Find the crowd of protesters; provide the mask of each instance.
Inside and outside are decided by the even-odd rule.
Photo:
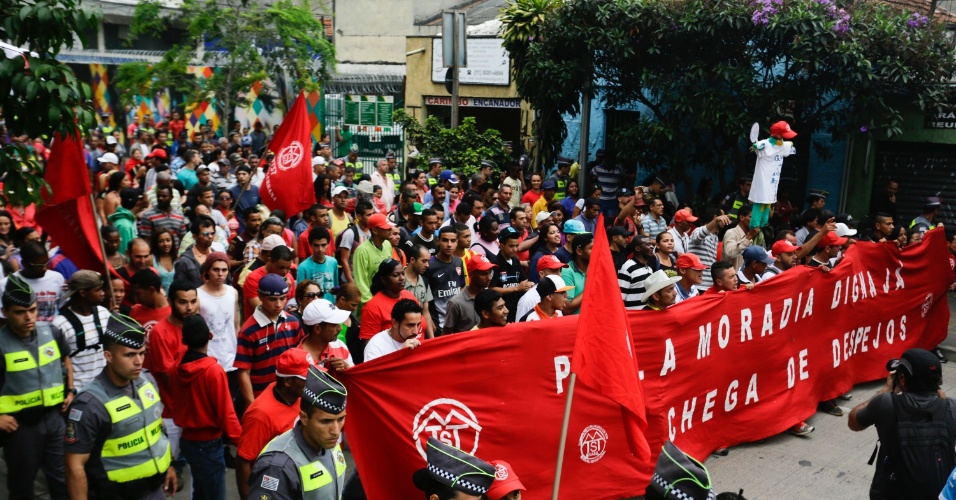
[[[158,391],[172,472],[191,466],[193,498],[225,498],[225,467],[235,467],[241,497],[275,494],[283,464],[261,459],[282,452],[272,440],[292,429],[317,452],[332,449],[331,476],[342,475],[336,463],[341,422],[327,417],[325,434],[308,434],[315,415],[333,415],[344,406],[344,389],[333,379],[338,372],[402,349],[416,349],[437,336],[576,314],[581,307],[598,219],[602,213],[626,309],[661,310],[695,296],[752,287],[802,264],[832,270],[848,247],[859,240],[918,246],[924,232],[939,226],[939,198],[927,198],[923,212],[902,220],[896,210],[897,183],[889,180],[862,221],[825,210],[827,192],[812,190],[804,208],[781,196],[767,225],[751,228],[750,177],[741,175],[733,192],[716,194],[712,179],[702,179],[694,197],[681,200],[665,171],[637,179],[600,151],[587,166],[560,157],[546,173],[532,172],[527,154],[502,166],[486,160],[469,176],[440,158],[413,158],[401,173],[394,153],[365,166],[354,143],[343,157],[334,156],[328,142],[316,143],[312,163],[316,204],[298,215],[271,211],[259,201],[259,188],[270,161],[268,127],[236,128],[221,138],[206,127],[189,134],[178,112],[161,121],[137,120],[122,135],[105,121],[89,135],[86,152],[106,256],[116,275],[77,269],[33,221],[34,207],[9,205],[0,211],[0,253],[4,314],[36,304],[37,324],[48,324],[70,373],[62,405],[67,427],[49,430],[67,437],[44,451],[6,451],[11,497],[28,497],[38,468],[44,468],[54,498],[86,488],[107,496],[138,498],[141,491],[171,492],[180,481],[157,462],[151,474],[127,482],[114,477],[104,444],[111,442],[94,425],[118,424],[109,404],[96,403],[138,376],[123,372],[116,348],[141,353],[140,366],[148,381],[129,387]],[[0,434],[21,432],[7,420],[0,407]],[[836,401],[826,401],[820,410],[842,416]],[[801,421],[791,433],[808,435],[814,428]],[[42,140],[31,145],[38,158],[49,153]],[[342,495],[339,478],[321,486]],[[47,405],[22,411],[43,414]],[[498,490],[504,499],[517,490]],[[578,183],[583,168],[586,186]]]

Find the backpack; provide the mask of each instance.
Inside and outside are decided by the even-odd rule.
[[[887,455],[888,461],[886,470],[890,490],[895,498],[928,499],[936,499],[946,483],[949,474],[956,466],[956,452],[954,448],[956,437],[952,430],[953,423],[950,418],[950,404],[947,398],[937,398],[930,407],[925,409],[913,408],[901,401],[899,397],[892,397],[894,413],[897,421],[895,441],[890,446]]]
[[[103,328],[99,316],[99,311],[97,307],[93,307],[93,322],[98,334],[98,342],[95,344],[87,345],[86,340],[86,332],[78,316],[68,306],[61,310],[61,314],[73,328],[76,340],[77,348],[68,355],[71,359],[81,352],[88,349],[99,350],[102,345]]]

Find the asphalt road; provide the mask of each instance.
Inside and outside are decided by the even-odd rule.
[[[826,498],[861,499],[868,498],[868,490],[874,468],[866,464],[876,444],[876,431],[852,432],[847,427],[846,418],[817,413],[807,421],[817,429],[807,437],[797,437],[784,433],[756,443],[745,444],[731,448],[727,456],[712,456],[705,461],[716,491],[721,492],[742,490],[747,499],[814,499]],[[943,365],[943,391],[952,397],[956,395],[956,314],[952,314],[950,322],[948,339],[941,345],[953,361]],[[847,414],[853,406],[872,397],[880,387],[882,381],[857,385],[852,392],[854,396],[851,401],[841,403]],[[234,470],[227,470],[227,498],[238,499]],[[5,461],[0,460],[0,499],[9,498],[6,486],[7,474]],[[37,499],[48,499],[42,472],[37,476]],[[188,486],[174,497],[178,500],[190,499]],[[950,312],[956,312],[956,296],[949,294]],[[350,453],[346,452],[350,472],[355,470]],[[189,481],[188,471],[184,477]]]

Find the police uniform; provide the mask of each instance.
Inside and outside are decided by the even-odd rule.
[[[84,467],[91,498],[148,499],[164,499],[163,485],[172,458],[170,444],[162,422],[162,406],[158,390],[147,378],[141,377],[131,381],[124,386],[117,386],[107,373],[108,366],[78,394],[69,411],[65,436],[65,452],[71,454],[90,455]],[[141,349],[145,343],[145,333],[142,327],[132,319],[112,314],[103,334],[107,343],[115,343],[134,349]]]
[[[18,430],[9,433],[0,431],[0,443],[3,443],[4,458],[7,465],[7,486],[11,499],[33,498],[35,478],[39,469],[43,468],[51,498],[66,498],[66,487],[62,437],[65,431],[65,426],[60,410],[65,398],[65,388],[63,360],[70,351],[61,331],[47,323],[37,323],[34,332],[25,338],[18,337],[6,326],[0,329],[0,352],[3,362],[0,372],[0,415],[11,415],[17,420]],[[3,303],[29,307],[37,301],[29,285],[15,275],[11,275],[3,294]]]
[[[413,475],[413,483],[419,489],[427,493],[435,492],[436,483],[460,492],[475,496],[486,495],[495,479],[496,468],[480,459],[439,441],[433,437],[429,437],[426,446],[427,467],[416,471]]]
[[[567,195],[567,189],[570,178],[568,175],[559,175],[556,171],[550,178],[556,182],[557,188],[554,198],[557,201],[562,201]],[[557,165],[558,172],[562,167],[566,167],[570,168],[573,162],[566,158],[558,158]]]
[[[273,439],[263,450],[254,464],[250,478],[249,500],[285,500],[289,499],[318,500],[341,500],[345,483],[346,461],[340,445],[330,449],[314,450],[305,439],[301,421],[290,430]],[[345,411],[347,391],[343,385],[329,375],[314,367],[310,367],[302,397],[316,408],[334,415]]]
[[[430,173],[426,175],[427,185],[429,189],[433,186],[439,183],[440,179],[440,173],[438,178],[433,177]],[[444,161],[440,158],[430,158],[428,166],[429,166],[429,170],[436,165],[442,165]]]
[[[399,172],[395,171],[395,169],[391,169],[386,175],[388,177],[392,179],[394,187],[394,194],[396,197],[399,193],[401,188],[401,176]],[[395,154],[391,152],[386,153],[385,158],[387,162],[396,158]],[[382,194],[385,196],[385,193]]]

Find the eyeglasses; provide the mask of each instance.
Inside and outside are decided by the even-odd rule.
[[[304,298],[311,299],[315,299],[320,297],[323,295],[322,292],[309,292],[304,295]]]

